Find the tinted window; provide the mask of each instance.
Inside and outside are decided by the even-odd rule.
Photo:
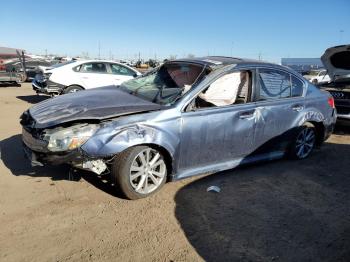
[[[266,69],[259,70],[260,84],[260,95],[258,100],[266,100],[284,98],[291,96],[291,75],[287,73],[279,71],[272,70]]]
[[[324,76],[326,73],[326,71],[321,71],[319,74],[319,76]]]
[[[121,75],[131,76],[135,75],[135,72],[123,66],[116,64],[110,64],[112,73],[114,74]]]
[[[303,86],[304,86],[303,82],[296,77],[292,75],[291,77],[292,87],[292,95],[293,97],[302,96],[303,92]]]
[[[106,65],[103,63],[85,63],[87,64],[83,64],[81,70],[79,71],[83,72],[98,73],[105,73],[107,72]]]

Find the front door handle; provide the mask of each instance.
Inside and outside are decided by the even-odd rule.
[[[293,106],[292,107],[293,112],[294,111],[298,111],[298,112],[304,109],[305,108],[301,105],[295,105]]]
[[[254,117],[254,112],[256,111],[245,111],[247,112],[242,112],[239,116],[240,119],[246,119]]]

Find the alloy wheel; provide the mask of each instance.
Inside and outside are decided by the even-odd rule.
[[[315,143],[315,133],[313,128],[306,127],[300,132],[297,138],[295,146],[296,148],[296,155],[301,159],[305,158],[310,154],[314,147]]]
[[[139,153],[134,159],[131,165],[130,170],[130,183],[133,188],[137,193],[144,194],[148,194],[152,192],[158,188],[162,183],[166,176],[166,165],[160,153],[156,150],[151,148],[147,148]]]

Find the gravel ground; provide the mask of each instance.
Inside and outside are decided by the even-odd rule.
[[[71,172],[68,166],[32,168],[24,158],[21,147],[19,116],[28,107],[46,98],[35,95],[29,84],[25,83],[20,87],[0,87],[0,144],[1,148],[0,175],[0,261],[204,261],[350,261],[350,133],[348,128],[342,127],[318,150],[308,159],[301,161],[282,160],[251,166],[243,167],[228,171],[166,184],[160,192],[149,198],[136,201],[127,201],[111,186],[107,177],[99,177],[87,172]],[[205,192],[209,185],[221,186],[221,193]]]

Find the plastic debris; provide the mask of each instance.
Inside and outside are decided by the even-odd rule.
[[[211,186],[207,188],[207,192],[213,192],[220,193],[221,189],[217,186]]]

